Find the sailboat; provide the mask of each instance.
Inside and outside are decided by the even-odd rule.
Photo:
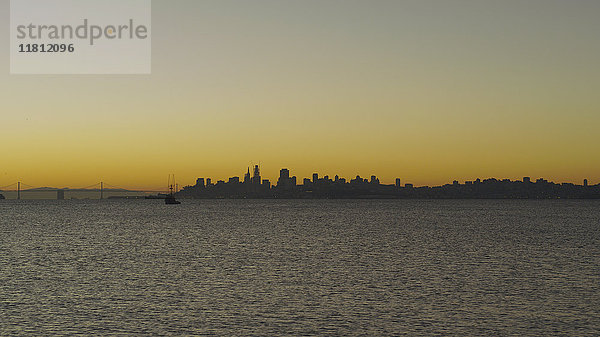
[[[175,181],[175,175],[169,175],[169,187],[170,193],[166,196],[165,200],[165,204],[168,205],[177,205],[182,203],[178,201],[175,198],[173,190],[174,189]]]

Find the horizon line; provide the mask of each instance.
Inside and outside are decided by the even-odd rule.
[[[588,179],[583,180],[581,185],[570,182],[562,182],[550,181],[543,178],[539,178],[533,179],[529,176],[525,176],[520,180],[512,180],[508,178],[498,178],[494,177],[484,178],[477,178],[473,180],[463,180],[462,183],[457,180],[437,185],[416,185],[409,182],[405,182],[400,178],[396,178],[396,183],[381,183],[376,175],[372,175],[370,180],[362,177],[358,175],[350,180],[337,175],[333,177],[338,179],[333,179],[328,175],[322,176],[318,176],[318,172],[313,174],[317,174],[318,181],[327,181],[345,183],[349,184],[358,179],[362,179],[362,182],[369,183],[376,183],[377,185],[416,188],[432,188],[456,185],[465,185],[483,183],[491,181],[509,183],[528,183],[533,184],[542,183],[558,185],[568,185],[588,187],[600,186],[600,183],[594,184],[590,184]],[[80,188],[41,186],[37,187],[24,184],[21,182],[17,182],[0,187],[0,192],[18,192],[18,189],[3,189],[8,187],[15,186],[20,183],[28,187],[20,189],[21,192],[44,192],[44,190],[56,191],[60,190],[69,191],[99,191],[103,190],[109,192],[139,192],[143,193],[168,191],[168,186],[161,188],[130,188],[118,187],[107,184],[112,188],[99,188],[94,186],[102,184],[100,182],[91,186],[96,188]],[[209,179],[212,185],[235,183],[239,176],[228,177],[228,180],[221,179],[213,181],[212,178],[205,177],[197,178],[197,183],[201,178],[207,184]],[[306,182],[315,183],[308,177],[297,182],[296,186],[304,186]],[[187,187],[192,187],[197,185],[178,184],[180,191]],[[260,183],[268,182],[274,187],[278,185],[272,183],[270,179],[263,179],[259,176],[261,179]],[[244,184],[240,179],[237,183]],[[290,176],[291,180],[297,176]]]

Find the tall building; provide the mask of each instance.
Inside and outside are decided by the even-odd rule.
[[[250,171],[250,167],[249,166],[247,172],[244,177],[243,183],[246,184],[250,183],[251,179]]]
[[[252,183],[258,185],[260,185],[262,181],[261,178],[260,174],[260,170],[259,165],[255,165],[252,179]]]
[[[583,186],[588,187],[588,180],[586,179],[584,179],[583,184]]]
[[[290,177],[290,173],[288,169],[281,169],[280,172],[280,176],[277,183],[277,187],[285,188],[289,188],[290,186],[295,185],[295,181],[294,179],[294,184],[292,184],[292,180]]]
[[[196,182],[196,187],[203,188],[204,188],[205,184],[205,182],[204,178],[198,178]]]
[[[395,182],[395,186],[398,188],[402,187],[401,186],[401,179],[399,178],[397,178]]]
[[[313,179],[312,177],[313,181],[311,182],[316,183],[317,183],[319,178],[318,173],[314,173],[313,175]]]

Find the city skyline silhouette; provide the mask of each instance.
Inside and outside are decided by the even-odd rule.
[[[65,192],[73,193],[100,192],[100,199],[104,199],[104,194],[113,194],[110,198],[118,198],[114,194],[131,192],[164,194],[173,187],[177,196],[188,198],[358,198],[422,198],[426,199],[447,198],[554,199],[558,198],[573,199],[593,199],[600,198],[600,184],[595,185],[586,178],[580,184],[565,182],[555,182],[540,178],[524,177],[518,180],[491,178],[478,178],[461,182],[456,180],[440,185],[417,185],[397,177],[392,185],[384,183],[375,175],[364,178],[359,175],[349,178],[336,175],[332,177],[315,172],[310,177],[302,178],[292,175],[292,171],[286,168],[280,169],[278,180],[272,180],[262,176],[260,165],[248,166],[246,173],[242,176],[235,176],[224,179],[214,179],[210,177],[198,177],[193,185],[178,184],[173,176],[169,181],[169,185],[162,188],[150,189],[132,189],[120,187],[103,182],[80,188],[60,187],[36,187],[19,182],[0,187],[0,191],[16,193],[17,199],[21,199],[21,195],[28,193],[57,192],[57,199],[65,199]]]

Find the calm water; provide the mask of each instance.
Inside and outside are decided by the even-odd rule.
[[[0,201],[0,335],[215,335],[238,336],[263,335],[543,335],[596,336],[600,334],[600,202],[594,201],[184,201],[183,205],[167,207],[159,201]]]

